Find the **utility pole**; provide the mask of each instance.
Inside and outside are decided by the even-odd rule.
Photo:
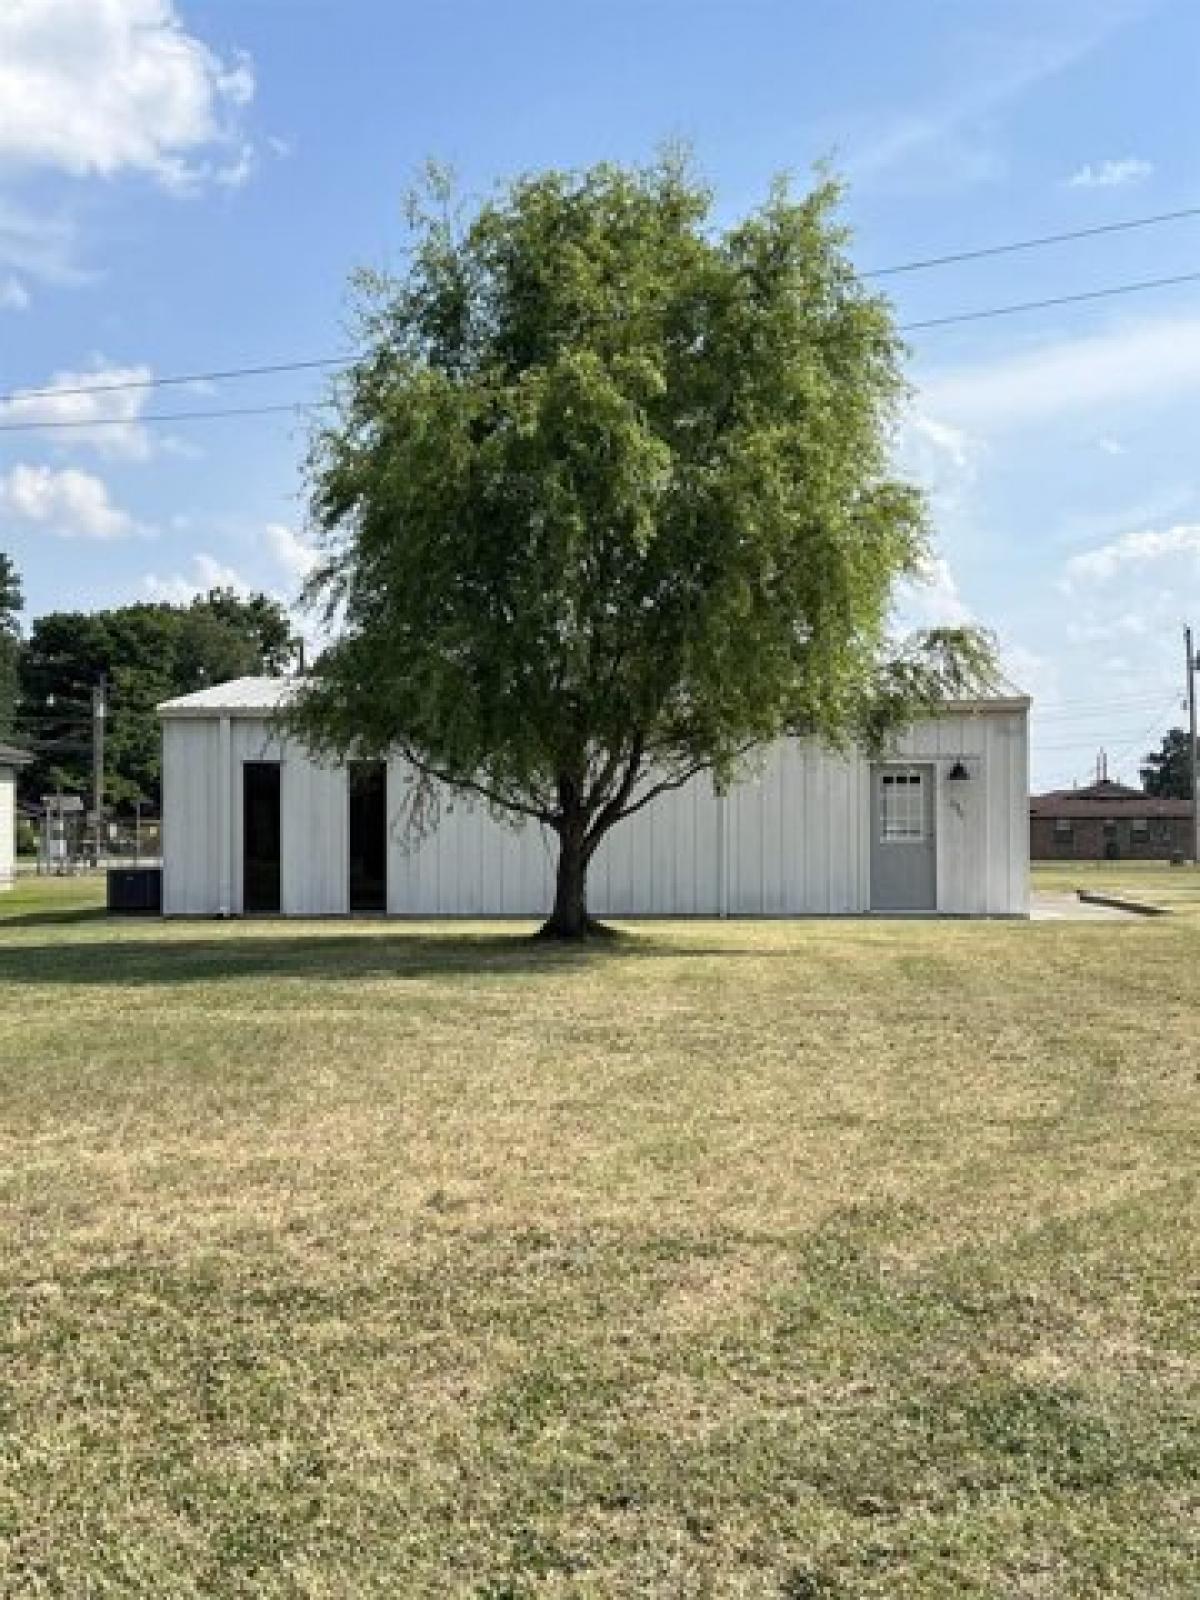
[[[104,820],[104,791],[105,725],[107,713],[107,676],[102,673],[93,689],[92,701],[93,717],[93,815],[95,835],[95,864],[98,869],[100,864]]]
[[[1193,862],[1200,862],[1200,783],[1197,778],[1200,765],[1197,746],[1197,719],[1196,676],[1200,663],[1200,659],[1195,650],[1192,630],[1189,626],[1184,629],[1186,658],[1186,688],[1189,724],[1189,741],[1188,746],[1190,795],[1192,806],[1192,849],[1191,854]]]

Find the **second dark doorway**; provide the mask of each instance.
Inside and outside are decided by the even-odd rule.
[[[349,802],[349,911],[354,912],[385,912],[387,907],[387,764],[380,762],[350,762],[348,770]]]

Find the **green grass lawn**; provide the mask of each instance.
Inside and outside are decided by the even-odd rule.
[[[621,942],[582,954],[535,944],[511,926],[106,921],[91,884],[24,884],[0,904],[0,1593],[6,1596],[504,1597],[1002,1597],[1195,1596],[1200,1562],[1200,1320],[1196,1195],[1200,920],[1184,916],[1110,923],[645,923]]]

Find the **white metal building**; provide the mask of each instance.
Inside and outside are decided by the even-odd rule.
[[[781,740],[756,771],[722,797],[703,776],[618,825],[602,844],[589,873],[589,909],[600,915],[735,916],[884,913],[1022,916],[1028,911],[1028,698],[1014,692],[1001,697],[948,703],[943,714],[910,730],[883,762],[831,753],[810,740]],[[285,679],[244,678],[160,705],[163,733],[163,903],[165,914],[220,915],[279,912],[286,915],[331,915],[375,911],[417,916],[543,916],[553,903],[554,836],[533,823],[514,829],[493,819],[484,805],[447,796],[436,828],[415,844],[396,823],[412,771],[402,759],[327,767],[275,736],[270,719],[289,689]]]
[[[16,784],[18,769],[28,763],[31,758],[25,753],[0,742],[0,892],[10,889],[13,883],[15,858],[16,812]]]

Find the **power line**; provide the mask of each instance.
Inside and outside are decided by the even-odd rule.
[[[1140,746],[1144,755],[1150,741],[1164,731],[1165,724],[1171,721],[1175,713],[1173,709],[1164,712],[1138,737],[1122,745],[1116,754],[1108,757],[1115,768],[1130,759]],[[1034,752],[1037,756],[1079,748],[1096,748],[1096,739],[1071,745],[1055,746],[1034,745]],[[1066,778],[1073,778],[1075,774],[1064,771],[1062,779],[1056,778],[1051,784],[1051,790],[1063,787]]]
[[[1118,764],[1130,758],[1135,750],[1141,745],[1143,756],[1146,752],[1145,745],[1162,731],[1165,724],[1173,718],[1178,708],[1177,696],[1173,696],[1170,709],[1161,713],[1146,731],[1124,745],[1113,758],[1114,764]]]
[[[306,409],[312,402],[167,413],[150,413],[131,418],[97,418],[86,421],[53,419],[41,422],[0,423],[0,433],[33,432],[113,426],[128,427],[151,423],[173,423],[233,417],[257,416],[285,412],[294,413]]]
[[[37,388],[24,388],[0,394],[0,405],[10,405],[34,398],[49,398],[74,397],[134,391],[207,382],[214,382],[349,365],[355,357],[348,355],[261,364],[170,375],[73,386],[52,386]]]
[[[1164,724],[1172,719],[1177,710],[1177,697],[1173,694],[1167,707],[1160,710],[1154,721],[1146,731],[1123,743],[1116,755],[1111,758],[1115,764],[1127,759],[1133,751],[1154,737]],[[1039,741],[1033,741],[1033,749],[1040,754],[1092,747],[1102,735],[1092,736],[1058,744],[1044,744]]]
[[[1154,279],[1136,281],[1094,290],[931,318],[898,325],[897,332],[910,332],[975,321],[1079,303],[1198,281],[1200,281],[1200,271]]]
[[[1035,703],[1032,714],[1041,721],[1071,722],[1090,721],[1105,715],[1130,716],[1142,709],[1149,709],[1161,703],[1161,695],[1146,695],[1130,698],[1115,698],[1108,700],[1095,700],[1078,702],[1072,709],[1063,704],[1053,704],[1044,709]]]
[[[25,388],[0,394],[0,405],[32,398],[74,397],[132,391],[205,382],[216,382],[349,365],[354,358],[352,354],[256,364],[170,375],[80,385]],[[1200,206],[1133,218],[1090,227],[1034,237],[900,263],[862,272],[861,277],[872,278],[899,275],[983,258],[1019,252],[1092,237],[1154,226],[1200,216]]]
[[[1134,702],[1157,703],[1167,690],[1164,685],[1157,694],[1148,692],[1130,696],[1097,697],[1091,695],[1078,699],[1055,699],[1047,702],[1046,711],[1052,713],[1077,708],[1091,708],[1099,706],[1112,706],[1124,704],[1130,704]],[[1034,710],[1041,711],[1040,703]]]
[[[1155,214],[1094,226],[919,259],[895,265],[864,271],[861,276],[871,278],[900,275],[942,266],[1031,250],[1061,243],[1157,225],[1200,216],[1200,207],[1190,207],[1174,211]]]
[[[1053,297],[984,308],[896,325],[898,333],[912,332],[1081,303],[1200,281],[1200,271],[1146,280],[1141,280]],[[254,406],[84,419],[23,420],[19,422],[0,422],[0,433],[38,432],[106,427],[131,427],[155,423],[174,423],[297,412],[314,403],[310,401]],[[124,388],[145,388],[202,381],[206,374],[192,374],[97,387],[93,389],[21,391],[0,398],[0,406],[32,396],[51,398],[66,394],[109,393]],[[330,357],[226,370],[225,377],[346,366],[346,357]]]

